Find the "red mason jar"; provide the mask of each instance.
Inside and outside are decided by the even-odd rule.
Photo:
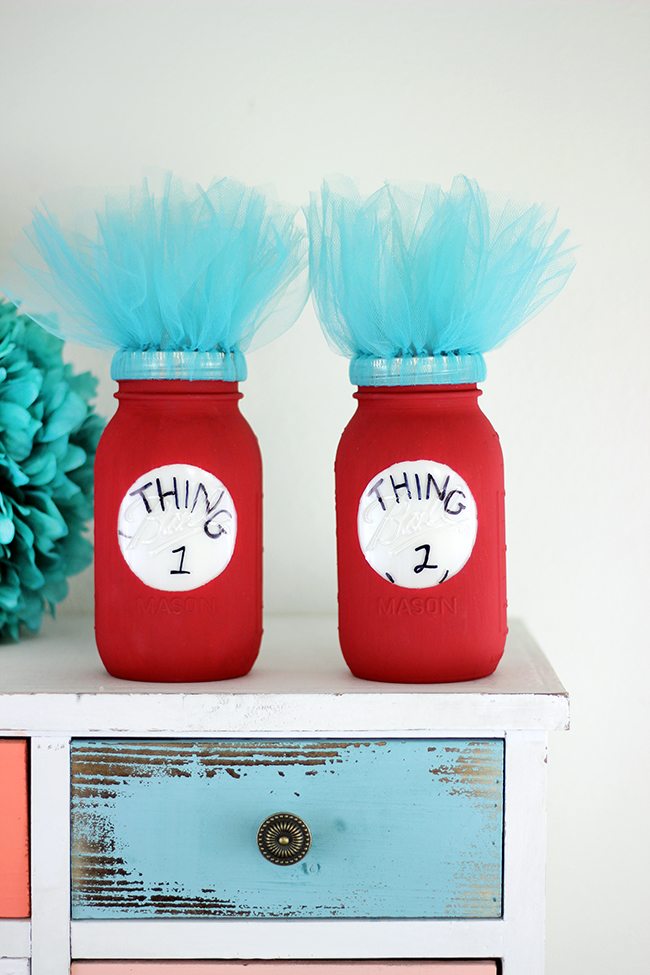
[[[255,436],[239,409],[238,382],[214,380],[131,379],[118,381],[118,409],[101,438],[95,462],[95,623],[97,646],[107,671],[118,678],[153,681],[205,681],[238,677],[248,673],[257,656],[262,636],[262,476],[260,450]]]
[[[478,405],[479,390],[474,382],[455,385],[361,386],[355,396],[359,405],[341,439],[336,458],[336,493],[340,644],[348,666],[356,677],[387,682],[439,682],[468,680],[491,674],[502,656],[507,631],[506,604],[503,462],[498,436]]]

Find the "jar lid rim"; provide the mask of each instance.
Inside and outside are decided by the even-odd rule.
[[[238,382],[246,379],[247,373],[245,358],[239,350],[224,351],[172,350],[142,350],[120,349],[114,354],[111,366],[111,377],[115,380],[173,379],[194,380],[218,380],[230,382]]]
[[[451,352],[431,355],[418,355],[396,356],[383,358],[375,356],[355,356],[350,363],[350,381],[356,386],[396,386],[473,384],[484,381],[486,374],[485,361],[480,353]]]

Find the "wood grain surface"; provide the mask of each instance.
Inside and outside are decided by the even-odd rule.
[[[75,741],[72,747],[72,896],[73,918],[310,917],[491,918],[500,916],[502,896],[503,740],[409,740],[375,741]],[[256,833],[261,822],[276,811],[300,815],[312,832],[312,845],[306,859],[292,866],[277,866],[266,861],[257,850]]]

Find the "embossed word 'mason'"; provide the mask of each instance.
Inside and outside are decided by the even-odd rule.
[[[438,597],[379,597],[378,602],[379,616],[409,616],[426,615],[457,615],[460,609],[459,600],[455,597],[444,598]]]
[[[196,612],[208,611],[216,614],[220,608],[217,600],[206,597],[190,596],[184,597],[180,596],[160,597],[140,598],[136,600],[136,607],[138,611],[152,615],[166,614],[173,615],[191,615]]]

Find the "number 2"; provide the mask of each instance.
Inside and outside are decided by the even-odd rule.
[[[424,544],[415,548],[415,552],[424,551],[424,557],[422,562],[414,567],[414,573],[418,574],[425,569],[434,569],[438,568],[438,564],[430,564],[429,560],[431,548],[430,544]]]

